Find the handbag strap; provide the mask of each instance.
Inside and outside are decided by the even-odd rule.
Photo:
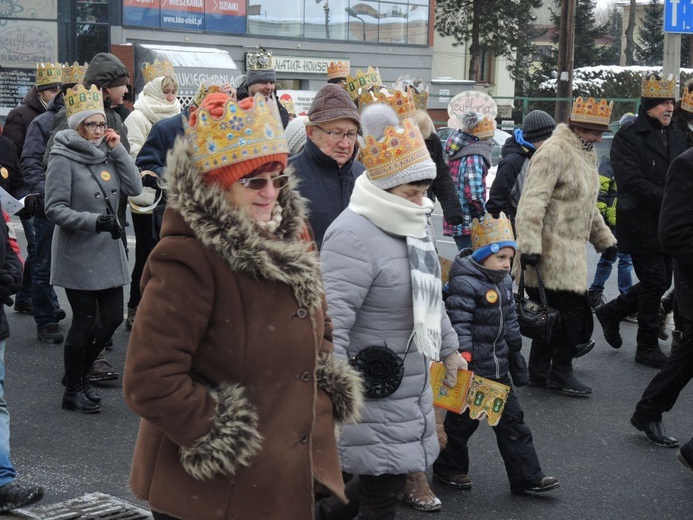
[[[100,181],[96,173],[92,169],[90,165],[86,165],[90,173],[97,184],[104,197],[105,202],[107,207],[107,214],[109,213],[113,215],[118,219],[117,213],[114,209],[109,198],[107,193]],[[127,259],[129,259],[129,249],[127,245],[127,238],[124,228],[121,237],[121,241],[123,245]]]
[[[538,288],[542,310],[548,311],[548,302],[545,291],[545,287],[538,267],[535,265],[533,266],[537,276],[538,282]],[[524,278],[524,272],[527,266],[523,265],[521,269],[519,284],[519,292],[523,297],[525,293]]]

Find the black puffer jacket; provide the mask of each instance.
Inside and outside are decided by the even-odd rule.
[[[512,280],[509,274],[499,277],[497,272],[486,270],[471,258],[471,249],[463,249],[455,259],[450,271],[449,295],[445,302],[447,313],[458,336],[460,350],[471,352],[472,358],[468,369],[478,375],[496,380],[505,376],[509,369],[509,352],[521,351],[522,339],[518,323],[512,288]],[[501,280],[495,282],[491,279],[494,274]]]
[[[22,150],[27,130],[30,124],[35,117],[45,112],[46,108],[41,101],[35,86],[28,91],[20,105],[12,110],[8,113],[3,131],[3,135],[15,143],[17,153],[17,157],[21,158]]]

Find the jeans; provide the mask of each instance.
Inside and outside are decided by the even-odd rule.
[[[463,249],[472,247],[471,240],[471,235],[458,235],[453,237],[459,251]]]
[[[10,417],[4,397],[5,373],[5,352],[6,340],[0,340],[0,487],[5,485],[14,480],[16,473],[10,457]]]
[[[618,279],[618,287],[620,294],[626,293],[632,285],[632,280],[631,273],[633,266],[631,258],[629,254],[619,252],[617,255],[618,261],[618,269],[617,273]],[[604,255],[601,255],[596,268],[593,282],[588,290],[600,293],[604,292],[604,287],[612,271],[612,267],[617,259],[609,260],[604,258]]]
[[[22,287],[16,295],[15,301],[22,301],[31,300],[32,296],[31,292],[32,280],[32,267],[34,260],[36,246],[36,242],[34,224],[34,217],[27,219],[22,218],[21,221],[27,243],[27,254],[24,265],[23,280]]]
[[[55,313],[58,306],[57,296],[50,282],[51,244],[55,225],[43,216],[34,216],[35,240],[35,251],[32,269],[32,284],[31,293],[34,310],[34,318],[38,328],[55,322]]]

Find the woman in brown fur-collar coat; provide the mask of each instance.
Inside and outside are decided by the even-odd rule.
[[[211,94],[191,117],[186,139],[179,138],[168,158],[168,205],[162,226],[162,238],[150,256],[142,278],[143,296],[132,330],[124,377],[124,400],[142,418],[129,482],[136,496],[148,501],[156,519],[208,520],[313,519],[313,496],[329,494],[345,500],[335,438],[335,424],[356,419],[361,399],[361,379],[347,364],[332,357],[332,326],[327,314],[317,255],[306,238],[305,201],[296,193],[292,174],[283,172],[288,154],[282,128],[261,95],[236,103],[223,94]],[[213,168],[223,160],[227,166]]]
[[[608,250],[608,255],[616,255],[616,241],[596,207],[599,184],[594,145],[608,128],[608,116],[604,125],[572,120],[572,116],[569,124],[560,124],[552,135],[532,157],[519,203],[515,222],[520,260],[513,267],[513,275],[518,281],[522,267],[536,266],[545,285],[549,305],[560,312],[561,320],[550,344],[533,340],[529,361],[530,385],[546,387],[571,396],[587,396],[593,390],[574,375],[571,360],[587,353],[594,345],[591,339],[593,320],[587,297],[587,278],[586,245],[589,240],[598,252]],[[525,272],[525,282],[532,300],[539,301],[537,276],[534,267],[529,267]]]

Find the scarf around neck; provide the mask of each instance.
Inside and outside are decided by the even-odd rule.
[[[413,340],[419,352],[430,359],[438,360],[440,355],[441,339],[442,294],[441,271],[434,243],[427,229],[427,216],[433,209],[433,202],[426,197],[421,206],[376,187],[367,177],[367,171],[358,177],[350,200],[349,209],[367,219],[383,231],[406,239],[412,285],[412,303],[414,322]]]

